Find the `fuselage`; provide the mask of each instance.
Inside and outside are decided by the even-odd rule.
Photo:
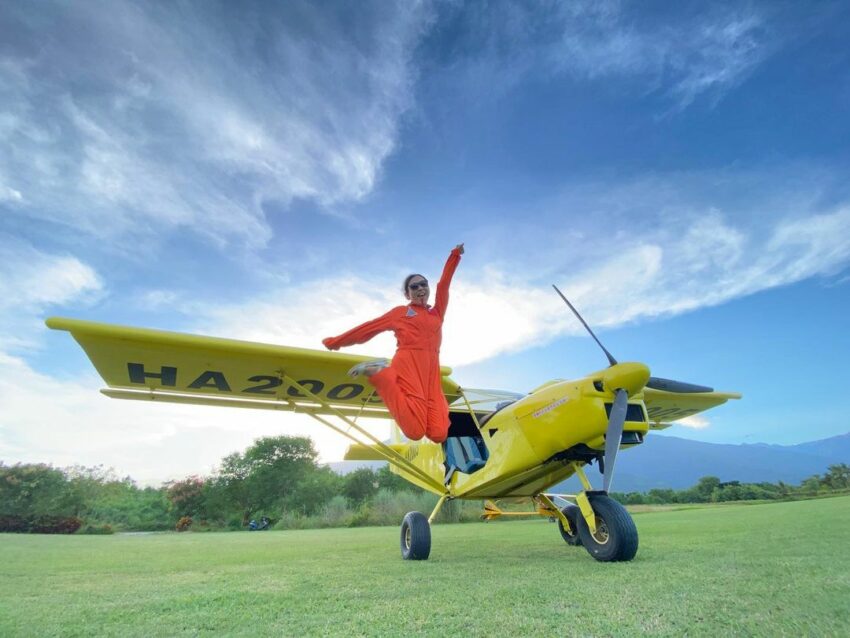
[[[586,463],[600,456],[605,446],[605,437],[613,395],[604,385],[605,370],[574,381],[555,380],[544,385],[482,420],[480,434],[489,452],[489,459],[484,467],[472,474],[459,474],[453,484],[452,494],[459,498],[492,498],[534,495],[569,477],[574,472],[573,462]],[[641,442],[649,427],[641,391],[629,399],[623,437],[623,448]],[[411,445],[411,459],[434,476],[441,476],[444,472],[442,451],[439,445],[425,442]]]

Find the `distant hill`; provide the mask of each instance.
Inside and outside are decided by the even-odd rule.
[[[765,482],[797,484],[815,474],[823,474],[830,464],[850,463],[850,433],[826,439],[788,446],[764,444],[715,444],[650,433],[643,444],[628,450],[622,450],[618,456],[613,488],[617,492],[644,491],[654,488],[682,489],[693,486],[703,476],[716,476],[722,481]],[[334,471],[344,474],[360,467],[380,468],[383,462],[344,462],[328,464]],[[551,491],[575,492],[580,489],[577,479],[571,479]],[[587,472],[593,484],[601,486],[600,476],[595,465]]]
[[[823,474],[831,464],[850,463],[850,433],[826,439],[789,446],[762,444],[742,444],[738,445],[705,443],[676,437],[650,434],[642,445],[623,451],[618,456],[613,488],[617,492],[644,491],[654,488],[684,489],[693,485],[703,476],[716,476],[722,481],[760,482],[764,481],[774,483],[781,481],[791,484],[797,484],[815,474]],[[570,492],[580,489],[572,480],[567,483]],[[591,472],[591,478],[598,474],[594,468]]]

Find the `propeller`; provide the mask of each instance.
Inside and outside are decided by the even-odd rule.
[[[581,322],[606,355],[611,366],[617,365],[617,361],[607,350],[593,332],[589,325],[584,320],[575,308],[557,287],[553,283],[553,287],[558,294]]]
[[[619,363],[604,346],[565,295],[553,284],[554,289],[572,311],[606,355],[610,365],[603,375],[603,386],[615,396],[610,412],[607,429],[604,456],[601,463],[604,491],[608,491],[611,484],[616,456],[619,449],[626,417],[628,396],[635,394],[645,387],[673,393],[698,393],[713,392],[713,388],[664,378],[650,376],[648,368],[641,363]]]
[[[623,389],[618,389],[610,413],[606,436],[603,469],[604,467],[603,480],[603,490],[608,493],[613,475],[614,465],[621,440],[626,416],[628,393]]]
[[[614,400],[609,415],[605,438],[605,448],[601,466],[603,473],[603,489],[608,493],[612,480],[616,458],[622,437],[627,411],[629,395],[637,393],[646,386],[650,378],[649,370],[645,365],[637,363],[619,363],[602,344],[575,308],[557,287],[553,284],[554,289],[576,316],[604,352],[609,362],[609,367],[603,375],[603,387],[614,394]]]

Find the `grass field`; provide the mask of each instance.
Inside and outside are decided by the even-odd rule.
[[[431,560],[406,563],[399,558],[397,527],[282,532],[81,536],[0,535],[0,636],[345,635],[523,636],[528,635],[661,635],[850,636],[850,496],[819,500],[639,513],[634,516],[642,540],[636,559],[629,563],[597,563],[581,548],[567,547],[555,526],[541,519],[517,522],[434,526]]]

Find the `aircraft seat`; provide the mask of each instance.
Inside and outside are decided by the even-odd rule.
[[[483,440],[480,436],[473,437],[469,436],[457,436],[447,438],[444,445],[447,469],[447,475],[451,475],[455,471],[470,474],[484,467],[489,457],[489,452]]]

